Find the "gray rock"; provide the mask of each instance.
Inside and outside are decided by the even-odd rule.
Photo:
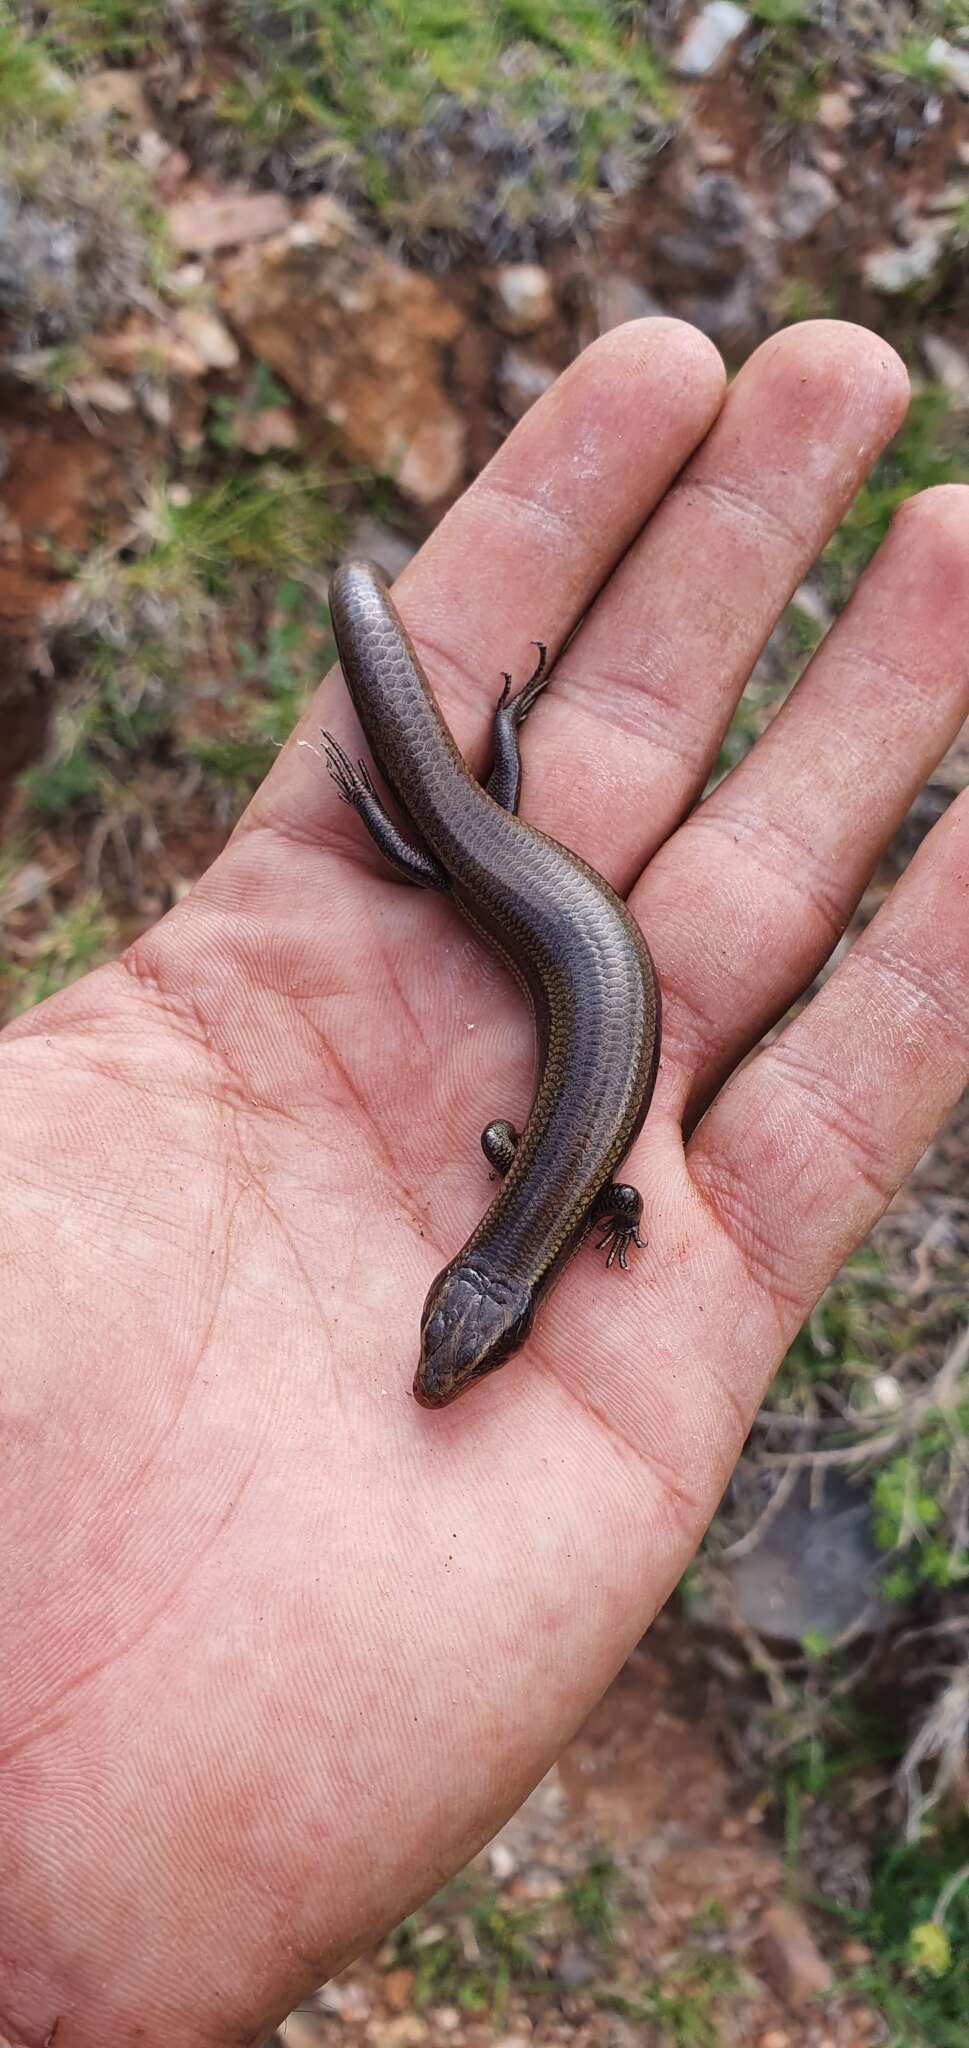
[[[898,1610],[880,1598],[879,1582],[887,1560],[871,1534],[869,1504],[838,1474],[827,1474],[824,1499],[817,1508],[811,1508],[808,1486],[803,1480],[765,1528],[753,1550],[729,1560],[728,1567],[735,1604],[744,1620],[767,1636],[798,1642],[812,1633],[831,1641],[854,1627],[876,1630],[890,1626]]]
[[[924,223],[921,229],[907,245],[886,245],[869,253],[863,261],[862,272],[865,282],[882,295],[891,296],[900,294],[931,277],[937,265],[946,236],[945,229]]]
[[[555,380],[556,372],[551,366],[530,357],[520,350],[509,348],[505,353],[499,370],[498,387],[502,408],[514,420],[520,419]]]
[[[776,219],[778,229],[785,241],[798,241],[809,235],[839,205],[839,194],[831,179],[820,170],[807,165],[793,165],[777,206]]]
[[[672,59],[672,69],[681,77],[704,77],[714,70],[732,47],[747,30],[750,18],[746,11],[731,0],[709,0],[686,31]]]
[[[927,366],[934,378],[945,386],[959,408],[969,408],[969,357],[951,341],[940,335],[925,332],[921,338],[921,350]]]
[[[969,97],[969,50],[954,46],[942,37],[934,37],[928,46],[926,53],[928,59],[959,92]]]
[[[536,263],[518,263],[504,266],[494,273],[492,280],[492,308],[494,321],[505,333],[516,335],[532,332],[551,318],[555,309],[551,278],[546,270]]]

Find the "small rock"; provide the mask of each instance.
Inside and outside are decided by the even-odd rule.
[[[503,409],[513,421],[520,419],[554,382],[556,375],[555,368],[531,358],[519,350],[511,348],[505,352],[498,374],[498,392]]]
[[[851,101],[842,90],[832,89],[821,93],[818,104],[818,121],[822,126],[835,133],[845,130],[853,123],[854,115]]]
[[[940,335],[925,333],[921,338],[922,353],[928,367],[934,377],[945,386],[959,407],[969,407],[969,357],[951,341]]]
[[[828,630],[833,616],[831,607],[819,588],[806,579],[795,591],[790,602],[824,632]]]
[[[705,168],[721,168],[733,163],[735,155],[734,146],[724,138],[704,130],[695,130],[693,137],[693,145],[697,161]]]
[[[506,1883],[514,1873],[517,1867],[517,1858],[505,1842],[498,1840],[492,1842],[487,1851],[487,1860],[493,1877],[498,1884]]]
[[[681,77],[704,77],[714,70],[726,53],[749,27],[749,14],[731,0],[709,0],[685,33],[672,59],[673,70]]]
[[[877,1406],[887,1411],[897,1410],[903,1403],[904,1396],[898,1382],[887,1372],[875,1376],[871,1383],[871,1391]]]
[[[435,504],[455,490],[464,474],[466,429],[447,392],[445,349],[456,342],[464,326],[463,315],[431,279],[394,262],[361,233],[344,209],[329,200],[323,208],[317,201],[291,229],[231,258],[220,267],[220,300],[234,330],[311,411],[326,419],[349,458],[392,478],[403,492],[422,504]]]
[[[388,1972],[382,1983],[382,1993],[384,2000],[393,2012],[400,2013],[405,2011],[409,2005],[414,1983],[414,1971],[405,1967],[397,1967]]]
[[[67,386],[67,395],[73,402],[91,407],[95,410],[117,415],[128,413],[134,409],[135,399],[129,387],[117,379],[107,376],[90,375],[77,378]]]
[[[807,236],[839,205],[839,194],[833,183],[823,172],[808,165],[793,165],[777,206],[776,218],[779,231],[786,241],[797,241]]]
[[[178,308],[174,314],[172,324],[177,334],[190,345],[206,366],[215,369],[231,369],[239,362],[239,350],[228,329],[215,313],[203,305],[190,304]]]
[[[495,324],[509,335],[522,335],[532,332],[552,318],[555,308],[551,279],[547,271],[537,264],[519,263],[504,266],[491,275],[492,314]]]
[[[51,878],[45,868],[38,863],[28,863],[14,873],[0,893],[0,917],[9,915],[40,900],[48,894],[51,884]]]
[[[135,155],[144,168],[150,172],[157,172],[169,154],[170,146],[162,134],[156,129],[149,127],[140,132],[135,145]]]
[[[864,258],[862,270],[865,281],[880,294],[891,296],[899,294],[930,278],[937,265],[945,237],[944,230],[924,224],[911,242],[903,246],[888,245],[871,252]]]
[[[252,412],[241,411],[232,420],[232,436],[234,445],[253,455],[262,456],[273,450],[291,449],[299,445],[300,436],[297,420],[291,409],[283,405],[264,407]]]
[[[829,1990],[834,1982],[831,1968],[820,1953],[805,1921],[793,1907],[782,1904],[769,1908],[763,1915],[758,1943],[760,1964],[766,1977],[789,2006],[797,2010],[816,1994]]]
[[[595,293],[599,332],[604,333],[630,320],[665,315],[667,310],[654,295],[643,287],[634,278],[614,270],[601,278],[596,286]]]
[[[433,2023],[439,2031],[447,2035],[457,2032],[462,2022],[462,2016],[460,2010],[453,2006],[441,2006],[432,2009],[430,2016]]]
[[[290,208],[280,194],[269,192],[202,194],[183,200],[168,211],[167,222],[169,235],[176,248],[184,252],[203,252],[247,244],[267,238],[285,229],[290,220]]]
[[[969,194],[965,181],[950,181],[947,185],[925,198],[924,203],[927,212],[940,215],[960,212],[969,199]]]
[[[934,37],[925,52],[929,63],[935,66],[959,92],[969,97],[969,50],[956,47],[941,37]]]

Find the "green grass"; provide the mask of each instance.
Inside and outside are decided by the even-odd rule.
[[[384,1967],[412,1970],[411,2004],[417,2013],[442,2002],[500,2028],[512,1994],[530,2006],[560,1999],[614,2012],[649,2025],[664,2048],[715,2048],[717,2003],[742,1985],[741,1971],[719,1945],[724,1916],[718,1901],[709,1901],[692,1924],[689,1943],[665,1961],[655,1979],[612,1982],[619,1874],[608,1855],[592,1856],[584,1871],[549,1898],[521,1907],[509,1907],[493,1890],[475,1890],[471,1875],[458,1880],[395,1931],[380,1956]],[[578,1989],[558,1975],[558,1956],[577,1936],[599,1975]]]
[[[905,422],[869,475],[823,556],[830,591],[836,604],[845,602],[856,580],[888,530],[894,512],[911,495],[938,484],[969,481],[969,461],[963,428],[943,387],[927,386],[914,393]]]
[[[117,927],[97,893],[89,893],[76,899],[69,908],[53,918],[35,943],[30,961],[13,958],[0,947],[0,993],[7,1018],[26,1010],[54,994],[118,952],[119,943]]]
[[[166,33],[172,26],[173,8],[169,0],[48,0],[46,34],[50,46],[67,65],[78,69],[89,63],[98,67],[123,65],[143,53],[164,50]]]
[[[423,161],[413,162],[408,136],[423,125],[443,98],[466,110],[489,110],[521,147],[532,129],[533,161],[527,172],[519,164],[507,195],[525,215],[540,203],[542,120],[559,116],[572,125],[572,181],[577,191],[595,186],[602,149],[634,136],[643,107],[667,112],[670,96],[647,38],[625,7],[599,0],[429,0],[368,0],[348,11],[341,0],[272,0],[255,32],[250,11],[236,0],[228,15],[237,28],[238,68],[235,81],[216,98],[220,117],[256,152],[288,148],[303,166],[324,165],[331,150],[349,151],[362,193],[385,212],[427,207],[431,174]]]
[[[887,50],[874,52],[874,61],[880,68],[928,86],[937,88],[947,83],[944,71],[930,55],[932,34],[920,34],[913,31],[902,38],[898,44]]]
[[[965,2048],[969,1992],[969,1822],[967,1818],[914,1843],[889,1845],[876,1861],[870,1905],[864,1913],[847,1916],[853,1934],[871,1949],[873,1958],[852,1977],[850,1989],[867,1998],[889,2028],[885,2048]],[[939,1908],[948,1890],[948,1903]]]

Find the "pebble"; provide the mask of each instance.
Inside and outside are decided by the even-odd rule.
[[[514,420],[519,420],[555,381],[556,371],[549,365],[533,359],[520,350],[509,348],[504,355],[498,372],[498,390],[502,406],[507,415]]]
[[[493,318],[502,331],[514,335],[530,333],[553,317],[555,306],[551,280],[544,267],[531,263],[519,263],[504,266],[492,273],[491,281]]]
[[[926,53],[927,58],[959,92],[969,97],[969,49],[958,48],[941,37],[936,37],[929,43]]]
[[[876,291],[887,296],[900,294],[931,276],[937,265],[944,239],[943,230],[925,226],[913,241],[903,246],[888,245],[870,252],[864,259],[862,269],[865,281]]]
[[[773,1987],[791,2008],[798,2009],[819,1993],[830,1991],[834,1980],[831,1968],[818,1949],[810,1929],[800,1913],[787,1904],[778,1904],[768,1909],[763,1916],[757,1945],[761,1969]]]
[[[921,350],[927,365],[933,376],[945,386],[958,406],[969,407],[969,357],[954,343],[946,337],[926,332],[921,337]],[[873,1391],[880,1400],[877,1389],[880,1380],[889,1376],[881,1375],[873,1385]],[[896,1391],[898,1405],[901,1398],[896,1382],[892,1379],[891,1384]]]
[[[686,31],[672,59],[672,69],[680,77],[704,77],[714,70],[727,53],[748,28],[750,18],[745,9],[735,4],[733,0],[710,0]]]
[[[839,194],[831,179],[822,171],[807,165],[793,165],[781,194],[776,213],[777,227],[786,241],[797,241],[809,235],[839,204]]]
[[[503,1884],[513,1875],[517,1867],[517,1858],[506,1843],[496,1839],[488,1848],[487,1859],[491,1873],[497,1883]]]

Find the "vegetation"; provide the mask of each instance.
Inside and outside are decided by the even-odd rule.
[[[654,1978],[629,1977],[626,1965],[619,1969],[613,1939],[619,1873],[608,1858],[593,1857],[582,1873],[546,1900],[512,1909],[495,1892],[476,1884],[472,1873],[456,1882],[398,1928],[380,1954],[385,1968],[411,1970],[410,2003],[418,2013],[433,2005],[451,2005],[470,2017],[487,2018],[494,2027],[503,2026],[512,1996],[532,2009],[564,1998],[590,2010],[601,2008],[650,2025],[658,2048],[716,2048],[718,2001],[742,1987],[742,1975],[734,1961],[717,1946],[723,1916],[714,1901],[694,1921],[689,1942],[665,1960]],[[561,1972],[573,1936],[582,1936],[584,1956],[596,1972],[578,1991]]]

